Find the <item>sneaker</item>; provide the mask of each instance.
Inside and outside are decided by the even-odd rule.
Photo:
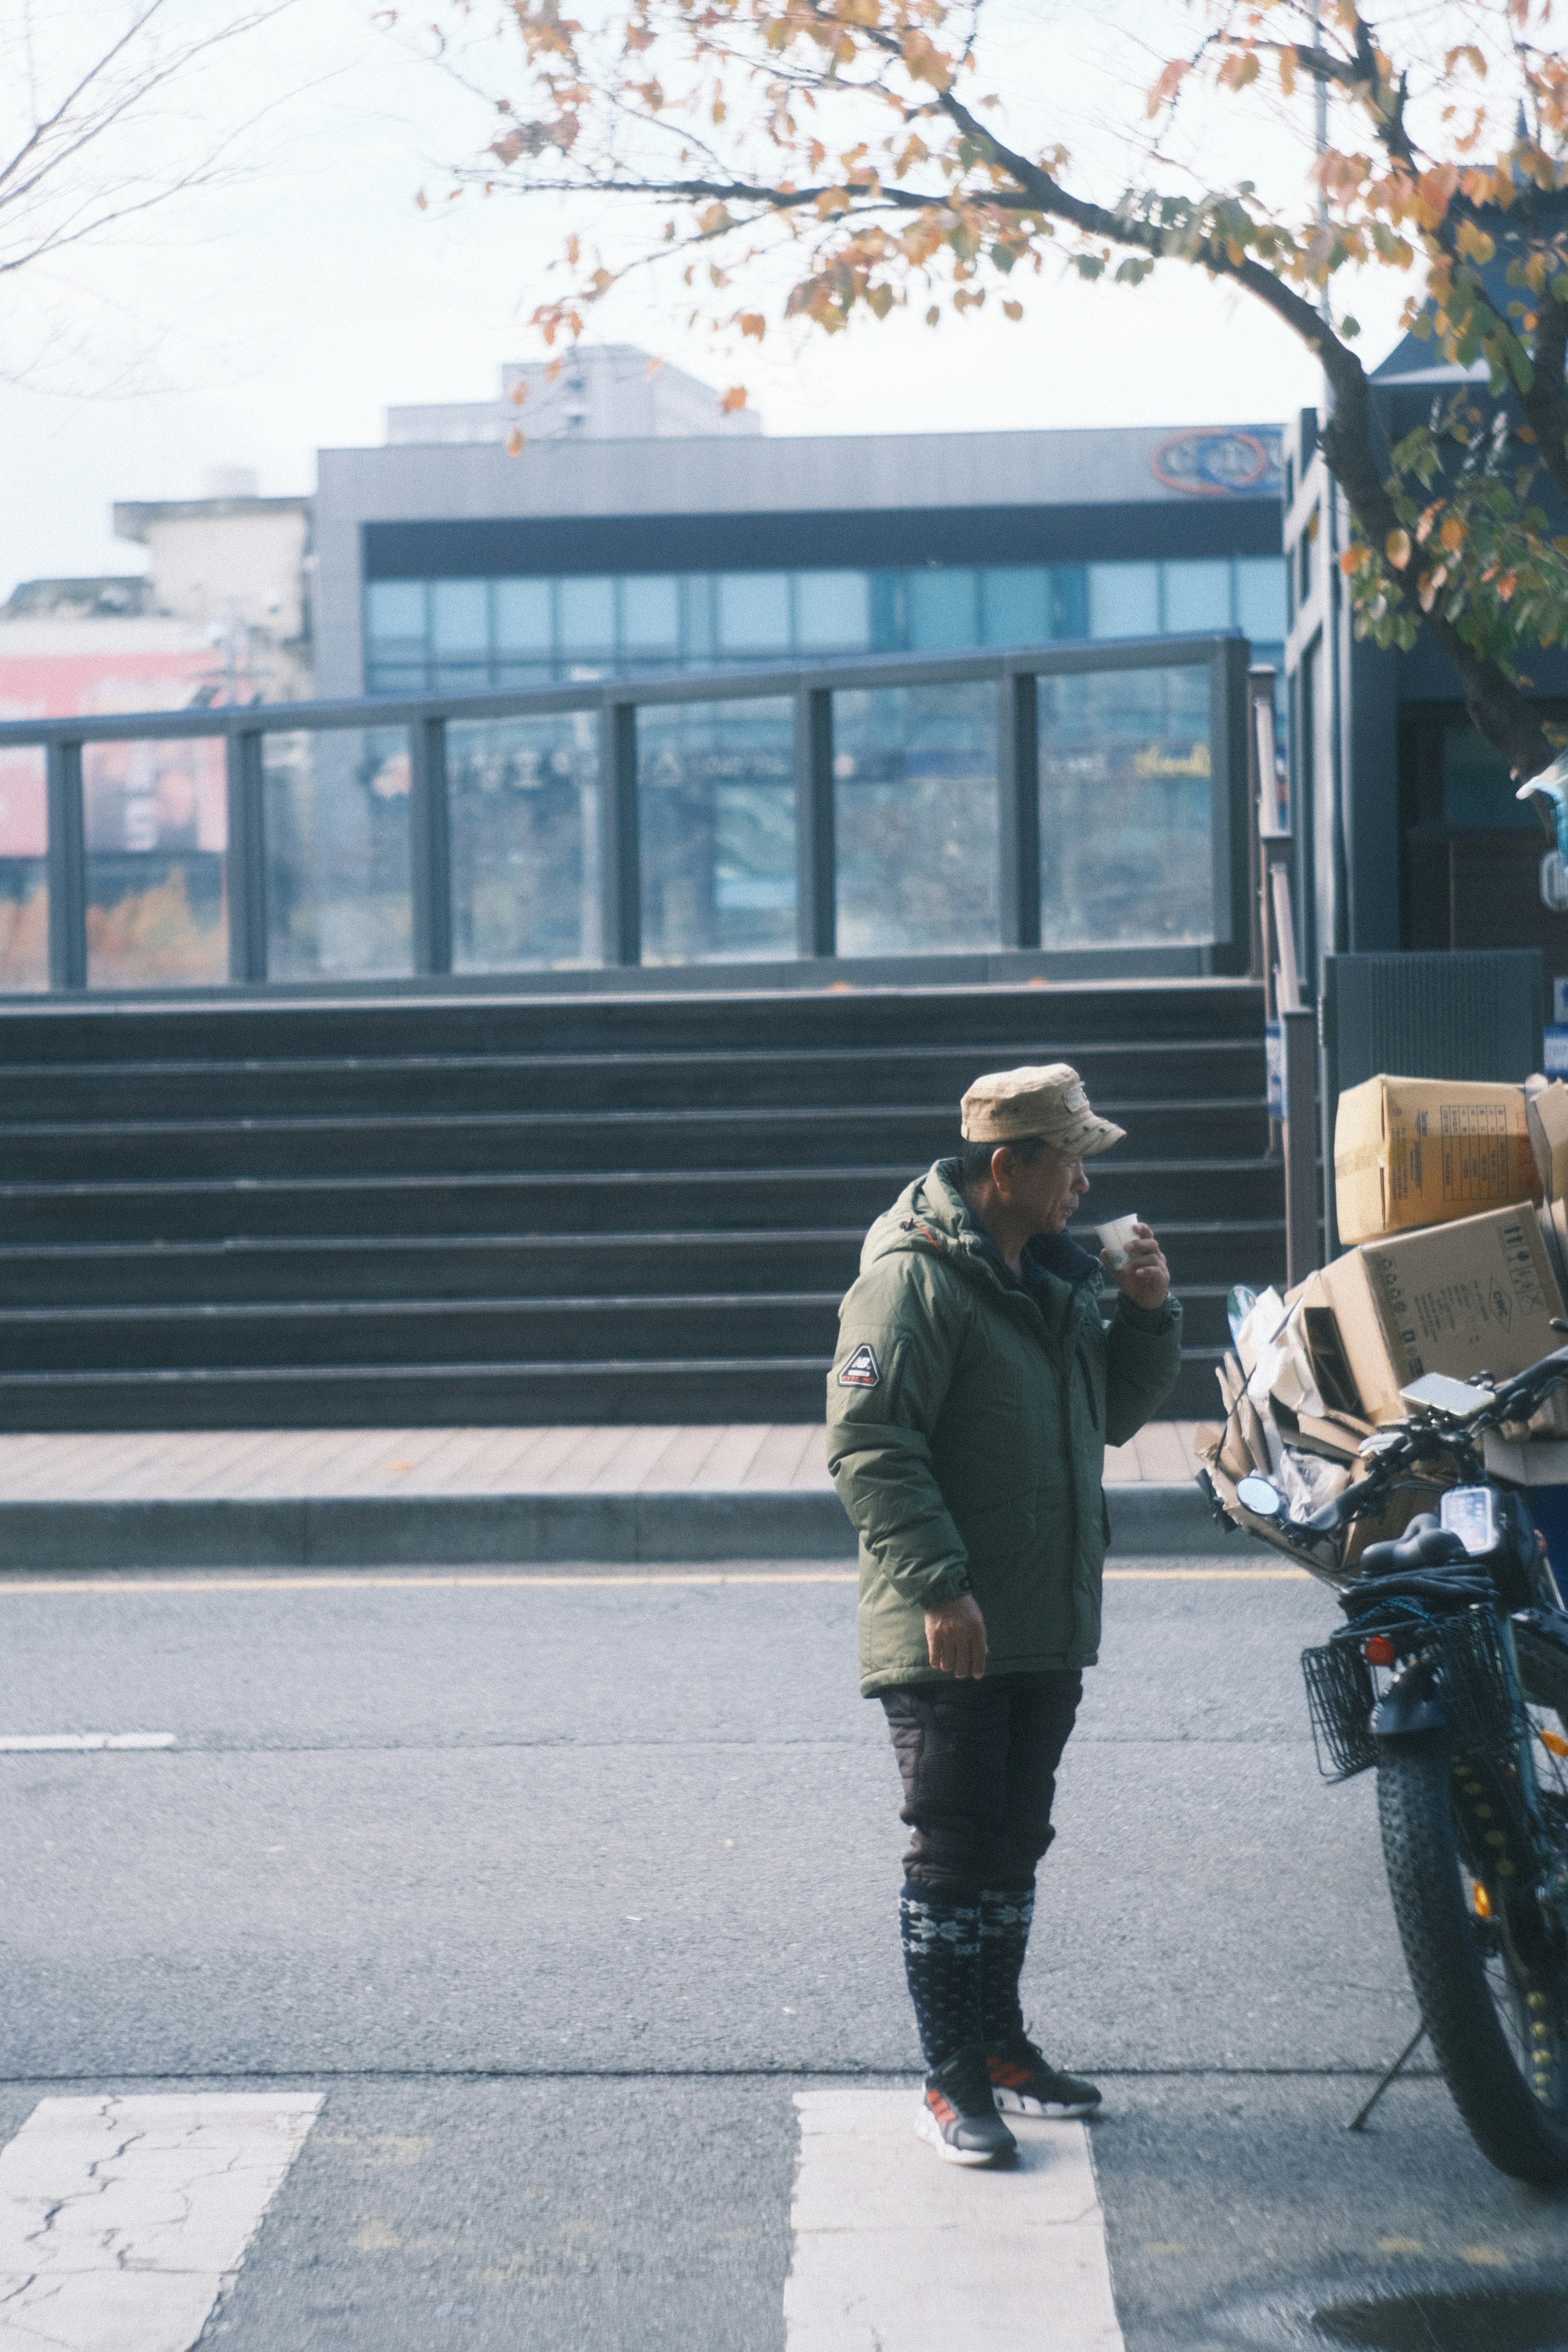
[[[1008,2164],[1017,2156],[1017,2142],[997,2114],[984,2049],[977,2045],[962,2050],[928,2075],[916,2128],[919,2136],[931,2143],[944,2161],[969,2166]]]
[[[995,2107],[1002,2111],[1038,2116],[1079,2116],[1093,2113],[1101,2105],[1101,2093],[1092,2083],[1058,2072],[1048,2064],[1038,2049],[1022,2032],[987,2046],[985,2056]]]

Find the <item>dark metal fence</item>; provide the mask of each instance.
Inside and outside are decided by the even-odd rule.
[[[947,955],[1010,948],[1121,970],[1242,971],[1249,966],[1247,643],[1231,635],[1048,646],[1016,653],[883,658],[652,680],[595,680],[529,692],[185,709],[0,725],[0,794],[25,813],[0,856],[0,991],[237,984],[810,958]]]

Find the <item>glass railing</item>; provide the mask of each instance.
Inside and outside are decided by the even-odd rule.
[[[1108,973],[1242,970],[1247,960],[1246,639],[1231,634],[1047,646],[1016,652],[837,660],[805,667],[469,694],[12,722],[0,725],[0,992],[362,982],[443,975],[570,972],[597,967],[756,965],[802,958],[889,961],[1024,952]]]

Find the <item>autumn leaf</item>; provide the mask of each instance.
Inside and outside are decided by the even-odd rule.
[[[766,330],[765,315],[760,312],[749,311],[740,313],[738,321],[742,337],[752,337],[760,341],[763,339]]]
[[[1188,60],[1177,58],[1168,61],[1155,82],[1148,91],[1146,99],[1146,113],[1152,118],[1173,99],[1182,81],[1191,68]]]
[[[504,446],[506,452],[509,456],[515,457],[521,454],[525,445],[525,436],[520,428],[514,425],[506,436]]]
[[[1014,321],[1021,320],[1024,315],[1024,305],[1016,299],[1004,300],[1002,307],[1005,316]]]
[[[1404,570],[1408,566],[1411,557],[1411,541],[1408,533],[1404,528],[1396,528],[1386,536],[1385,550],[1388,560],[1395,570]]]
[[[721,397],[719,404],[721,413],[731,413],[743,409],[747,403],[748,394],[745,386],[737,385],[730,387]]]

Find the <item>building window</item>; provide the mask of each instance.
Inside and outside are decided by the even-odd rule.
[[[871,645],[871,581],[868,573],[858,572],[801,572],[795,576],[797,645],[802,652],[861,651]]]
[[[907,651],[945,652],[1079,639],[1208,634],[1237,626],[1266,658],[1283,638],[1287,565],[1277,557],[1077,564],[818,571],[372,583],[365,591],[366,690],[385,695],[564,683],[591,665],[595,675],[698,670],[729,662]]]
[[[1289,570],[1282,557],[1241,558],[1236,561],[1236,625],[1255,645],[1281,643],[1287,632],[1286,593]]]
[[[1232,625],[1231,563],[1226,559],[1172,561],[1163,564],[1163,628],[1165,632],[1197,635],[1226,630]]]
[[[790,577],[786,572],[723,574],[719,577],[719,649],[725,654],[782,654],[790,650]]]
[[[613,654],[616,644],[615,581],[607,578],[568,578],[559,581],[559,652],[566,658]]]
[[[1052,577],[1047,567],[996,567],[982,573],[982,640],[987,646],[1017,646],[1046,643],[1053,636]]]
[[[680,645],[680,613],[679,583],[675,577],[631,576],[621,581],[622,643],[626,651],[678,656]]]
[[[910,572],[908,583],[909,645],[912,650],[972,648],[979,642],[976,573],[959,568],[933,567]]]
[[[1093,638],[1151,636],[1160,634],[1160,566],[1152,562],[1124,562],[1117,563],[1090,563],[1088,567],[1089,635]]]

